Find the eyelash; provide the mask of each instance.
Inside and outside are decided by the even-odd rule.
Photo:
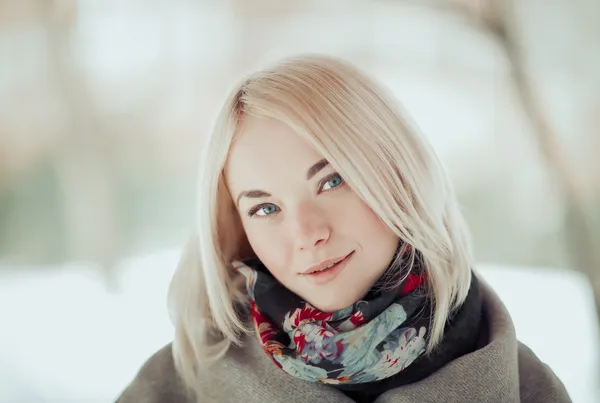
[[[319,190],[319,194],[323,192],[329,192],[338,189],[345,184],[343,177],[336,172],[327,176],[320,181],[318,186]],[[268,214],[263,216],[257,216],[256,213],[266,206],[273,205],[272,203],[264,203],[256,206],[250,209],[246,214],[251,218],[267,218],[275,213]],[[326,190],[321,190],[326,183],[330,181],[335,177],[339,177],[342,182],[338,185]]]

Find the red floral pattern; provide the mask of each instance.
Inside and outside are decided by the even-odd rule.
[[[424,293],[412,294],[409,299],[402,298],[426,283],[425,278],[421,273],[410,273],[396,290],[383,291],[372,300],[358,302],[352,306],[332,313],[322,312],[304,301],[285,312],[285,301],[275,300],[265,306],[273,308],[267,316],[259,307],[255,297],[255,284],[261,280],[260,297],[263,304],[273,287],[282,287],[267,273],[258,271],[238,261],[235,266],[246,278],[246,284],[250,298],[251,313],[258,339],[267,355],[285,372],[305,380],[329,384],[370,382],[386,378],[404,369],[425,351],[428,321],[419,317],[412,321],[417,327],[402,327],[410,316],[420,311],[425,300]],[[281,324],[272,322],[271,317],[280,318]],[[289,301],[299,301],[296,297]],[[280,289],[277,295],[284,291]]]

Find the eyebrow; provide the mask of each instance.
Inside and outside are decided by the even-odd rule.
[[[271,195],[270,193],[260,190],[250,190],[246,191],[243,191],[239,194],[237,198],[236,203],[239,207],[239,202],[242,197],[255,198],[259,198],[270,197]]]
[[[306,180],[309,180],[320,171],[324,168],[329,165],[329,161],[326,160],[328,159],[322,159],[309,168],[308,172],[307,170]]]
[[[260,198],[271,197],[272,195],[266,191],[253,189],[253,190],[242,191],[237,197],[236,204],[239,205],[239,202],[242,197],[255,198]],[[316,163],[311,166],[307,171],[306,180],[310,180],[313,177],[320,171],[324,168],[329,165],[329,161],[326,159],[322,159]]]

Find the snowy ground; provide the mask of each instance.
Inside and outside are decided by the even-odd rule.
[[[131,379],[144,360],[153,352],[171,339],[172,333],[165,306],[166,289],[179,252],[172,250],[124,261],[121,279],[121,292],[112,294],[106,292],[97,271],[84,265],[73,264],[54,269],[21,268],[17,271],[0,266],[0,402],[39,403],[45,402],[78,403],[111,402]],[[519,338],[531,347],[541,359],[551,366],[565,384],[575,403],[592,403],[600,401],[598,386],[600,360],[598,326],[594,315],[591,291],[585,279],[573,273],[556,269],[539,269],[485,265],[479,270],[504,300],[513,317]]]

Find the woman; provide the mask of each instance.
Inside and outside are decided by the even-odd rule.
[[[474,274],[469,235],[446,173],[426,140],[401,112],[390,96],[351,64],[330,57],[308,56],[287,59],[246,78],[231,94],[222,109],[201,159],[197,231],[184,253],[169,290],[176,339],[150,358],[120,397],[118,403],[267,402],[570,402],[561,381],[526,347],[518,342],[507,310],[493,291]]]

